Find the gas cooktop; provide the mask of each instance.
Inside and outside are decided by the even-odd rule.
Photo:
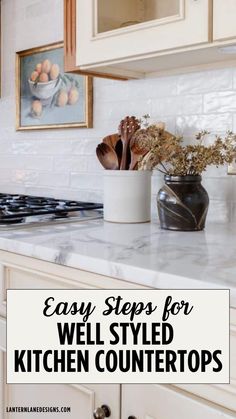
[[[58,199],[34,196],[11,194],[4,194],[0,193],[0,229],[4,228],[28,226],[38,226],[39,224],[60,223],[80,221],[85,221],[91,219],[101,218],[103,215],[102,209],[103,205],[99,203],[84,202],[78,201]]]

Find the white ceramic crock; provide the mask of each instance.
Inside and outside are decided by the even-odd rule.
[[[151,218],[151,179],[152,171],[106,170],[104,173],[104,220],[106,221],[118,223],[136,223],[149,222]]]

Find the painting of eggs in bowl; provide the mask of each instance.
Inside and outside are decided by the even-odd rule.
[[[30,90],[32,97],[31,116],[34,118],[42,118],[44,110],[49,111],[53,106],[64,107],[68,105],[75,105],[79,100],[79,94],[80,84],[74,77],[61,73],[59,64],[51,62],[47,57],[44,61],[37,63],[28,80]],[[41,107],[38,103],[41,102]],[[41,113],[38,109],[41,108]]]
[[[60,77],[60,68],[58,64],[53,64],[47,59],[42,63],[38,63],[35,68],[31,74],[30,78],[28,81],[30,89],[32,96],[38,98],[36,99],[42,100],[46,105],[46,101],[52,99],[56,95],[59,90],[62,83],[62,77]]]
[[[17,77],[18,81],[17,102],[17,130],[30,129],[35,129],[77,127],[92,127],[92,79],[86,76],[64,72],[64,62],[63,43],[60,44],[37,48],[17,53]]]

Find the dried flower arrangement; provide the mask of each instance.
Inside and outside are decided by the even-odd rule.
[[[134,135],[140,145],[145,143],[145,148],[149,150],[145,156],[140,158],[138,170],[151,170],[155,168],[166,175],[178,176],[199,175],[205,171],[207,167],[212,165],[218,167],[218,166],[231,163],[235,157],[236,149],[236,135],[228,131],[224,139],[217,135],[213,144],[205,145],[205,139],[210,133],[206,131],[202,131],[197,134],[195,138],[197,143],[193,145],[183,145],[183,137],[173,135],[166,131],[164,122],[149,126],[145,129],[138,130]]]

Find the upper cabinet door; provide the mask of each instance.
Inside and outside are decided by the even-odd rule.
[[[109,65],[139,59],[148,58],[164,51],[206,43],[210,40],[211,0],[94,0],[76,0],[76,66],[83,69]]]
[[[218,40],[224,40],[236,37],[236,0],[214,0],[213,9],[213,40],[217,41]]]

